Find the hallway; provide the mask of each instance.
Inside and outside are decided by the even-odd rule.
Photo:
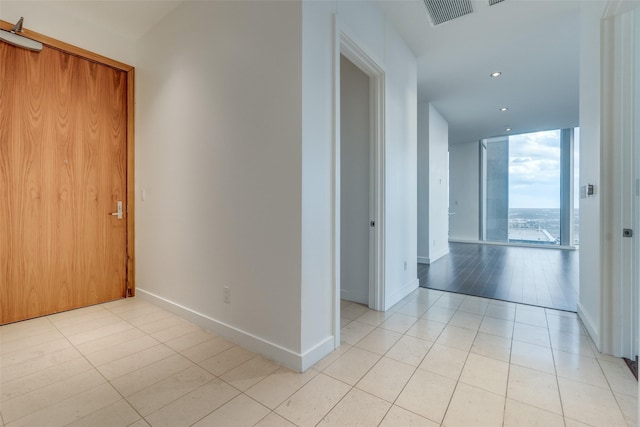
[[[0,392],[1,411],[0,426],[191,426],[304,426],[357,425],[374,426],[519,427],[536,422],[546,427],[637,426],[637,383],[621,359],[599,355],[574,313],[540,308],[419,288],[385,314],[357,304],[342,301],[342,346],[306,372],[298,374],[136,297],[0,327]]]

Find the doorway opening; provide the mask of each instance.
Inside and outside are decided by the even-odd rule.
[[[418,266],[421,286],[561,310],[576,311],[579,298],[579,236],[577,232],[579,217],[579,128],[567,128],[513,135],[505,135],[465,144],[454,144],[449,147],[450,163],[450,192],[449,255],[428,266]],[[468,184],[478,182],[477,186]]]
[[[373,218],[372,205],[371,141],[370,134],[371,111],[369,95],[370,78],[341,53],[340,58],[340,228],[340,251],[341,255],[340,270],[340,299],[363,304],[369,306],[371,251],[372,229],[375,225]]]
[[[381,67],[343,31],[338,29],[336,36],[335,88],[334,207],[334,275],[335,280],[334,327],[335,347],[340,346],[340,308],[342,298],[362,304],[376,310],[384,310],[384,109],[384,73]]]

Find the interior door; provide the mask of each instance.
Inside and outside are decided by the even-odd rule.
[[[127,78],[126,73],[46,46],[38,53],[0,43],[0,324],[7,323],[125,297],[126,269]],[[123,205],[122,216],[113,215],[120,200]]]

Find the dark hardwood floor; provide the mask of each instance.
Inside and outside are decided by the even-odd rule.
[[[579,285],[578,252],[569,250],[464,243],[450,243],[450,253],[431,264],[418,264],[418,276],[422,287],[466,294],[575,312],[578,299]]]

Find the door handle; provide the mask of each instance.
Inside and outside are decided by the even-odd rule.
[[[111,213],[112,216],[116,216],[118,220],[119,219],[123,219],[123,206],[122,201],[117,201],[117,211]]]

